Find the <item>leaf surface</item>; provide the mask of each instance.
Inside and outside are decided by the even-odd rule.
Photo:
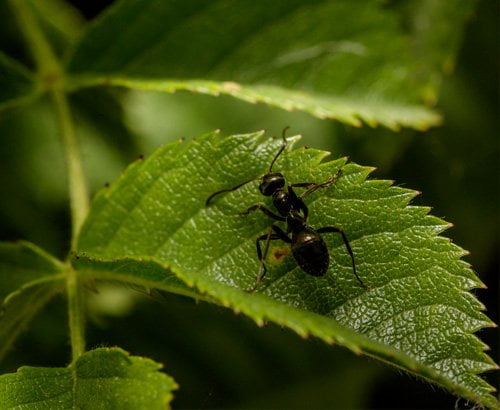
[[[74,363],[65,368],[22,367],[15,373],[0,376],[0,409],[12,408],[35,409],[45,408],[58,409],[155,409],[165,409],[173,398],[172,391],[178,387],[172,378],[158,371],[163,366],[149,359],[129,355],[120,348],[100,348],[85,353]]]
[[[328,342],[336,342],[358,353],[363,352],[424,377],[464,397],[494,407],[496,401],[489,393],[494,389],[476,374],[497,367],[483,351],[487,347],[473,335],[475,331],[494,324],[480,311],[484,308],[468,290],[483,286],[467,264],[459,259],[467,253],[439,234],[450,225],[428,214],[429,208],[408,205],[417,192],[395,186],[388,181],[366,179],[372,169],[349,163],[344,158],[322,163],[327,153],[311,149],[288,150],[277,162],[273,170],[282,172],[290,183],[308,181],[323,182],[342,169],[342,176],[332,187],[313,193],[307,200],[310,212],[309,222],[313,227],[338,226],[346,232],[355,256],[358,272],[368,289],[363,289],[353,275],[350,258],[341,240],[334,235],[324,234],[331,256],[329,272],[322,278],[310,277],[297,267],[287,244],[277,241],[272,245],[267,259],[268,273],[257,293],[246,292],[254,285],[259,263],[255,251],[255,239],[267,231],[272,221],[258,212],[244,217],[238,214],[252,205],[263,201],[272,207],[258,192],[256,181],[215,199],[212,206],[205,207],[205,199],[214,192],[263,175],[280,146],[281,140],[264,140],[262,133],[225,137],[207,134],[187,144],[175,143],[162,147],[146,160],[136,161],[112,187],[100,192],[82,229],[78,247],[79,252],[101,263],[127,258],[156,264],[165,270],[165,281],[173,273],[186,283],[224,305],[248,315],[259,323],[269,320],[287,326],[302,335],[315,335]],[[139,264],[127,274],[142,277]],[[155,279],[161,289],[161,276]]]
[[[161,2],[153,0],[144,1],[124,0],[115,4],[97,19],[75,50],[67,68],[72,78],[68,84],[75,88],[99,84],[121,85],[138,89],[151,89],[168,92],[187,90],[215,95],[225,93],[247,101],[264,103],[290,110],[303,110],[321,118],[333,118],[357,126],[363,121],[371,125],[381,124],[393,128],[408,126],[423,129],[440,123],[439,115],[423,106],[419,100],[424,81],[417,81],[416,61],[409,51],[407,34],[400,27],[397,15],[374,0],[351,1],[276,1],[271,4],[246,1],[214,1],[207,3],[198,0]]]
[[[0,357],[1,359],[17,337],[24,329],[27,324],[52,296],[64,287],[64,265],[37,247],[27,242],[9,243],[1,242],[0,247],[0,298],[2,302],[0,318]]]

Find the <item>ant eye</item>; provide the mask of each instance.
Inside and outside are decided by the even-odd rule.
[[[264,175],[259,186],[260,192],[265,196],[270,196],[276,191],[284,187],[285,183],[285,179],[281,173],[276,173],[272,174],[268,174]]]

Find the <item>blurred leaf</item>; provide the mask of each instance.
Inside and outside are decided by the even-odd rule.
[[[74,363],[65,368],[22,367],[15,373],[0,376],[0,406],[5,409],[17,407],[25,409],[38,409],[42,408],[59,409],[77,408],[82,409],[165,409],[173,398],[172,391],[178,387],[173,379],[158,371],[162,366],[149,359],[133,356],[118,348],[99,348],[84,354]]]
[[[468,0],[456,0],[452,2],[445,0],[408,0],[395,2],[395,6],[402,9],[406,24],[408,25],[411,36],[411,42],[412,52],[416,59],[418,66],[418,73],[419,77],[425,85],[422,90],[422,97],[433,104],[437,101],[443,74],[449,74],[454,68],[456,55],[461,41],[465,23],[472,14],[477,2]]]
[[[137,148],[134,136],[125,124],[125,114],[122,101],[124,93],[117,89],[92,88],[79,91],[71,96],[71,102],[73,106],[73,110],[79,122],[85,122],[85,127],[91,129],[89,135],[98,134],[107,145],[115,151],[115,155],[123,159],[120,171],[127,164],[138,157],[140,151]],[[90,167],[89,171],[94,170],[94,167]],[[113,138],[109,138],[112,134]]]
[[[261,324],[267,319],[288,327],[303,335],[314,335],[329,343],[336,342],[358,353],[364,352],[439,384],[458,395],[493,407],[496,401],[489,393],[494,389],[475,374],[497,367],[483,351],[487,347],[471,333],[493,324],[481,311],[483,307],[467,290],[483,286],[467,264],[459,259],[467,253],[438,234],[450,225],[428,214],[429,208],[407,205],[417,192],[393,186],[388,181],[366,180],[371,168],[345,163],[345,158],[319,165],[327,154],[317,150],[303,149],[290,152],[279,160],[275,167],[286,175],[289,182],[325,180],[342,168],[344,173],[335,186],[314,194],[314,200],[309,201],[311,226],[335,225],[342,228],[350,239],[360,276],[370,289],[363,290],[353,275],[349,257],[340,239],[324,235],[331,250],[331,268],[323,279],[306,275],[289,256],[278,258],[274,255],[289,255],[289,248],[278,245],[271,249],[268,263],[269,271],[262,293],[250,294],[244,291],[254,285],[258,262],[255,255],[255,239],[271,222],[261,215],[242,217],[237,213],[262,200],[253,183],[216,200],[215,206],[205,207],[205,199],[213,192],[263,174],[281,142],[263,141],[262,133],[223,138],[215,134],[208,134],[186,145],[175,143],[162,147],[147,160],[134,163],[115,184],[97,195],[79,240],[78,251],[101,263],[123,258],[136,259],[138,264],[130,275],[141,278],[140,260],[158,264],[158,269],[169,269],[186,283],[236,311],[241,311]],[[158,279],[158,288],[170,274],[168,270]]]
[[[132,259],[126,259],[103,262],[89,258],[79,256],[72,261],[74,266],[83,277],[97,278],[101,280],[114,281],[125,281],[148,289],[155,288],[174,293],[201,299],[207,299],[198,294],[175,275],[156,263],[145,260],[139,261]]]
[[[17,337],[24,329],[26,325],[54,294],[59,291],[64,283],[64,265],[37,247],[27,242],[9,243],[0,242],[0,297],[2,301],[2,310],[0,318],[0,359],[5,354]]]
[[[252,85],[248,86],[233,82],[220,82],[199,80],[171,81],[134,79],[121,77],[96,77],[91,79],[75,80],[78,87],[98,85],[108,85],[121,86],[138,90],[158,91],[171,93],[181,90],[216,96],[223,95],[229,95],[251,103],[263,103],[290,111],[301,110],[322,119],[330,118],[335,119],[353,126],[360,127],[363,121],[372,126],[383,125],[394,130],[399,130],[400,126],[412,127],[421,130],[425,130],[432,126],[440,124],[440,116],[430,110],[420,106],[402,103],[373,100],[365,100],[340,96],[329,96],[300,91],[295,91],[271,85]]]
[[[41,2],[34,0],[23,0],[29,2],[30,6],[34,11],[45,34],[48,38],[52,46],[57,50],[58,54],[63,56],[68,50],[68,46],[72,45],[79,39],[83,32],[85,27],[85,21],[77,9],[72,6],[70,2],[63,0],[45,0]]]
[[[36,88],[32,74],[20,64],[10,58],[1,52],[0,53],[0,109],[15,105],[17,105],[29,100],[36,95]]]
[[[371,125],[382,124],[393,129],[402,125],[424,129],[439,123],[441,117],[418,104],[420,86],[415,80],[415,62],[408,51],[407,38],[398,25],[397,16],[388,9],[382,9],[378,1],[369,0],[357,1],[278,1],[264,4],[247,1],[218,1],[207,3],[196,0],[171,2],[124,0],[115,4],[97,20],[76,49],[68,65],[70,87],[104,84],[162,91],[188,90],[215,95],[227,94],[252,102],[262,102],[289,110],[303,110],[321,118],[332,118],[358,126],[364,121]],[[115,38],[119,29],[120,39]]]

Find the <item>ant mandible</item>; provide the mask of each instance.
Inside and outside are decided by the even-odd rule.
[[[327,272],[329,265],[329,251],[320,233],[339,233],[351,258],[354,275],[362,287],[366,288],[366,286],[357,274],[354,256],[349,242],[342,228],[331,226],[315,229],[307,224],[308,214],[308,208],[304,201],[304,198],[319,189],[328,187],[336,182],[341,174],[341,170],[335,175],[322,183],[308,182],[289,184],[285,190],[285,179],[282,173],[273,173],[272,168],[278,158],[287,147],[286,133],[288,126],[282,132],[282,145],[270,164],[268,172],[260,178],[259,190],[265,196],[271,196],[273,204],[279,215],[272,211],[262,204],[255,204],[239,214],[246,215],[253,211],[259,210],[269,217],[277,221],[286,222],[287,227],[286,232],[276,225],[271,225],[269,232],[256,238],[256,247],[260,265],[255,286],[250,290],[253,291],[257,288],[267,272],[265,262],[271,240],[281,240],[291,245],[292,253],[297,263],[303,271],[313,276],[321,277]],[[231,188],[218,191],[210,195],[207,199],[205,205],[208,206],[213,198],[222,193],[234,191],[256,179],[251,179]],[[293,188],[307,188],[300,196],[296,194]],[[261,241],[265,241],[264,252],[261,248]]]

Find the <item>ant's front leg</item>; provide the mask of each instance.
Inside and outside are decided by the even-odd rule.
[[[302,183],[296,183],[288,185],[291,187],[306,188],[307,188],[314,185],[318,185],[316,183],[310,182],[306,182]]]
[[[286,221],[286,218],[285,218],[274,213],[263,205],[264,204],[257,204],[250,207],[246,210],[242,212],[239,213],[239,215],[247,215],[251,212],[258,210],[262,211],[264,214],[275,220],[280,221]]]
[[[331,177],[324,182],[319,184],[310,184],[308,189],[300,195],[300,199],[302,199],[319,189],[327,188],[328,187],[333,184],[335,184],[342,174],[342,169],[339,169],[336,174]]]

